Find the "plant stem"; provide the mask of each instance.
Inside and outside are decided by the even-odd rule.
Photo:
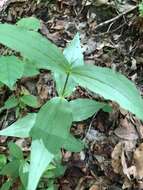
[[[70,74],[68,72],[66,78],[64,85],[62,93],[62,96],[64,96],[64,95],[68,81],[69,77]]]

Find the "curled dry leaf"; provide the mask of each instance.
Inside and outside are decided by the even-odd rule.
[[[130,175],[129,175],[127,166],[125,157],[123,143],[121,142],[119,142],[115,147],[112,153],[112,166],[115,173],[122,175],[125,177],[124,180],[123,187],[121,188],[125,189],[131,187],[131,182],[129,178],[130,178]]]
[[[115,147],[113,151],[111,157],[112,155],[112,166],[114,170],[115,173],[122,174],[122,170],[121,157],[123,149],[123,146],[121,142],[119,142]]]
[[[130,176],[136,177],[136,167],[133,165],[132,164],[129,168],[128,166],[128,162],[130,158],[129,159],[128,151],[125,150],[125,146],[126,147],[128,142],[119,142],[115,147],[112,153],[112,166],[114,170],[114,172],[125,176],[126,177],[130,180],[131,179]],[[134,150],[132,149],[129,151]],[[132,146],[130,147],[132,148]]]
[[[130,141],[122,141],[124,142],[119,142],[115,147],[112,153],[112,166],[114,170],[114,172],[119,174],[123,176],[124,178],[124,183],[122,188],[125,189],[131,187],[133,184],[133,179],[137,180],[138,184],[137,184],[139,189],[142,189],[143,187],[143,180],[142,182],[143,176],[143,143],[141,143],[139,147],[134,151],[135,147],[135,146],[134,142],[130,147],[130,148],[126,150],[126,147],[132,142]],[[132,153],[129,156],[128,152]],[[129,165],[130,162],[130,167]],[[131,177],[132,175],[132,179]]]
[[[127,164],[124,151],[124,148],[122,148],[121,159],[121,161],[123,172],[128,178],[129,180],[130,178],[130,177]],[[123,147],[123,146],[122,145],[122,147]]]
[[[134,163],[136,168],[137,176],[136,175],[137,179],[143,179],[143,143],[141,143],[139,147],[135,150],[133,158],[134,158]]]
[[[128,158],[132,155],[131,154],[135,149],[137,143],[136,140],[131,140],[133,141],[124,141],[124,148],[125,146],[124,150],[125,148],[125,152]]]
[[[136,140],[138,139],[138,135],[133,124],[126,118],[125,119],[121,119],[120,124],[120,126],[116,129],[115,129],[114,133],[120,138],[126,140]]]
[[[93,185],[92,188],[91,186],[89,190],[101,190],[101,187],[98,185]]]
[[[122,185],[122,189],[127,189],[131,188],[132,184],[130,180],[126,177],[125,176],[123,187]]]

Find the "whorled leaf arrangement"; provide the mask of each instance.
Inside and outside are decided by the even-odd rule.
[[[50,162],[52,162],[58,152],[63,148],[67,150],[78,152],[84,147],[82,141],[75,139],[70,133],[71,122],[84,120],[90,117],[100,109],[104,109],[107,105],[107,104],[87,99],[79,99],[68,102],[65,97],[71,94],[75,87],[79,85],[92,91],[102,96],[106,99],[115,101],[125,109],[136,115],[139,119],[143,120],[143,101],[139,93],[134,84],[122,75],[107,68],[102,68],[92,65],[84,65],[83,54],[80,45],[79,34],[77,34],[67,48],[62,52],[58,48],[37,32],[37,28],[41,25],[34,18],[34,23],[32,26],[33,19],[24,19],[16,25],[4,24],[0,24],[0,43],[20,53],[21,57],[8,56],[0,58],[0,67],[4,68],[2,77],[0,75],[0,81],[6,85],[11,89],[15,83],[21,76],[25,76],[25,72],[23,68],[28,67],[32,69],[32,74],[37,73],[38,69],[50,69],[54,74],[55,79],[59,96],[52,99],[42,106],[37,114],[29,114],[16,122],[4,130],[0,131],[0,135],[22,137],[32,137],[30,164],[28,181],[26,185],[26,190],[35,190],[42,175],[48,166]],[[13,76],[12,71],[17,74]]]

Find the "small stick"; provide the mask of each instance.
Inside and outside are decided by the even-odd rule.
[[[113,18],[105,21],[99,24],[95,27],[95,30],[97,30],[97,29],[109,24],[119,19],[129,13],[135,10],[135,8],[136,10],[138,6],[137,5],[135,6],[130,9],[126,11],[121,14],[120,14]]]
[[[80,10],[79,9],[79,13],[76,15],[79,16],[81,14],[87,2],[87,0],[85,0],[83,3],[83,4]]]
[[[97,114],[96,112],[94,115],[95,116],[93,116],[89,126],[86,132],[86,134],[83,140],[83,143],[87,138],[87,136],[90,131],[92,127],[92,125]]]

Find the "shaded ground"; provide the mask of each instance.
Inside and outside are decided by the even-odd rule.
[[[92,2],[79,0],[61,0],[44,2],[38,3],[32,0],[22,2],[17,2],[11,3],[1,15],[0,18],[1,22],[15,23],[20,18],[34,15],[40,19],[42,23],[42,27],[40,32],[62,49],[73,37],[77,31],[81,34],[81,42],[84,53],[86,64],[93,64],[104,67],[108,67],[118,71],[125,75],[135,83],[142,94],[143,90],[142,76],[143,74],[143,56],[142,34],[143,18],[139,18],[135,0],[129,3],[121,4],[110,1],[103,4],[96,4]],[[65,175],[57,180],[58,189],[65,190],[108,190],[112,190],[131,189],[143,189],[142,181],[143,175],[143,149],[142,140],[143,136],[142,123],[126,111],[121,109],[114,103],[109,102],[113,108],[113,112],[109,114],[101,111],[95,116],[82,123],[75,123],[70,131],[77,137],[83,139],[87,142],[88,147],[82,152],[77,154],[63,151],[63,162],[67,167]],[[54,87],[54,83],[49,72],[41,71],[41,74],[37,77],[19,81],[18,88],[25,88],[33,94],[38,96],[42,103],[56,95]],[[13,109],[8,112],[0,115],[1,119],[0,124],[2,129],[15,120]],[[71,98],[82,97],[87,97],[104,101],[102,98],[84,89],[77,88],[76,93],[73,94]],[[10,93],[7,89],[0,90],[0,105],[9,97]],[[0,148],[1,152],[6,151],[6,144],[10,139],[0,138]],[[0,53],[5,54],[10,52],[1,46]],[[119,17],[116,17],[130,9],[134,10]],[[107,24],[103,22],[112,18],[116,19]],[[26,148],[30,142],[23,142]],[[98,24],[103,23],[103,26]]]

